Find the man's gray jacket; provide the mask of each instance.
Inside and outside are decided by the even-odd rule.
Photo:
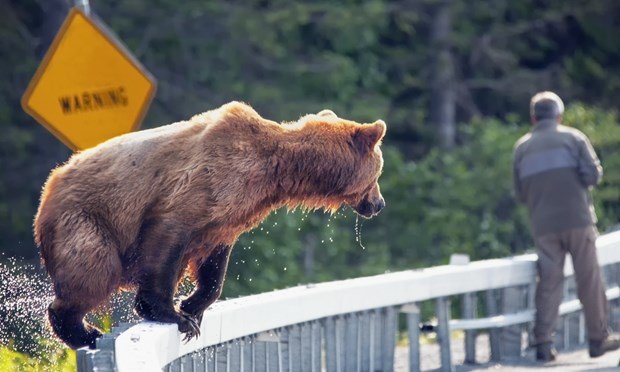
[[[554,120],[542,120],[534,125],[533,129],[515,143],[513,170],[515,192],[518,200],[526,204],[529,211],[532,232],[535,237],[547,234],[595,224],[596,217],[592,203],[589,189],[599,183],[603,173],[600,162],[587,137],[579,130],[561,125]]]

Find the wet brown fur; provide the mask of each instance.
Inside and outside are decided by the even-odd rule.
[[[35,239],[41,250],[43,260],[53,282],[56,296],[52,309],[73,309],[82,315],[102,303],[114,291],[123,286],[140,285],[141,275],[146,272],[173,271],[177,280],[189,264],[191,275],[220,246],[232,246],[240,234],[253,228],[273,210],[280,207],[337,210],[343,203],[355,207],[365,200],[381,198],[377,181],[382,169],[382,158],[379,146],[386,125],[380,121],[364,125],[339,118],[330,111],[303,117],[295,123],[280,124],[263,118],[245,104],[232,102],[217,109],[195,116],[191,120],[121,136],[75,155],[64,165],[53,170],[44,187],[34,225]],[[173,267],[166,266],[163,260],[171,260]]]

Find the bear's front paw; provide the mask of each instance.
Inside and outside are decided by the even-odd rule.
[[[196,312],[196,311],[189,308],[191,306],[185,306],[184,308],[183,303],[178,310],[185,316],[193,318],[198,324],[199,326],[201,325],[204,312],[200,311]]]
[[[178,323],[178,328],[180,332],[186,334],[182,341],[186,342],[190,341],[193,337],[197,338],[200,334],[200,329],[199,324],[195,318],[187,314],[182,312],[179,317]]]

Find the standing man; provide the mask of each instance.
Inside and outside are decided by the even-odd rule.
[[[564,108],[562,100],[553,92],[541,92],[531,98],[530,113],[533,126],[530,132],[516,142],[513,167],[515,192],[518,200],[526,205],[528,209],[532,233],[538,255],[537,267],[539,278],[535,295],[536,313],[534,331],[537,360],[545,362],[554,360],[556,353],[552,341],[563,293],[563,271],[566,252],[571,255],[575,272],[578,297],[583,306],[589,343],[589,356],[595,358],[620,347],[620,336],[609,333],[606,295],[596,255],[595,241],[597,237],[596,218],[589,190],[599,183],[603,172],[598,158],[587,137],[578,130],[561,125]]]

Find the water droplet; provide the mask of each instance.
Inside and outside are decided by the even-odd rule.
[[[367,248],[363,245],[362,241],[361,234],[361,227],[362,225],[359,219],[359,217],[360,216],[356,215],[355,228],[355,238],[356,242],[358,242],[361,248],[365,250]]]
[[[30,354],[36,362],[45,362],[46,358],[57,354],[65,347],[51,334],[51,330],[47,323],[47,308],[52,301],[54,296],[51,283],[46,275],[41,275],[40,271],[33,265],[27,265],[14,258],[0,257],[0,281],[0,345],[12,344],[11,348]],[[45,343],[31,342],[35,338],[45,339]],[[114,301],[110,301],[113,306]]]

